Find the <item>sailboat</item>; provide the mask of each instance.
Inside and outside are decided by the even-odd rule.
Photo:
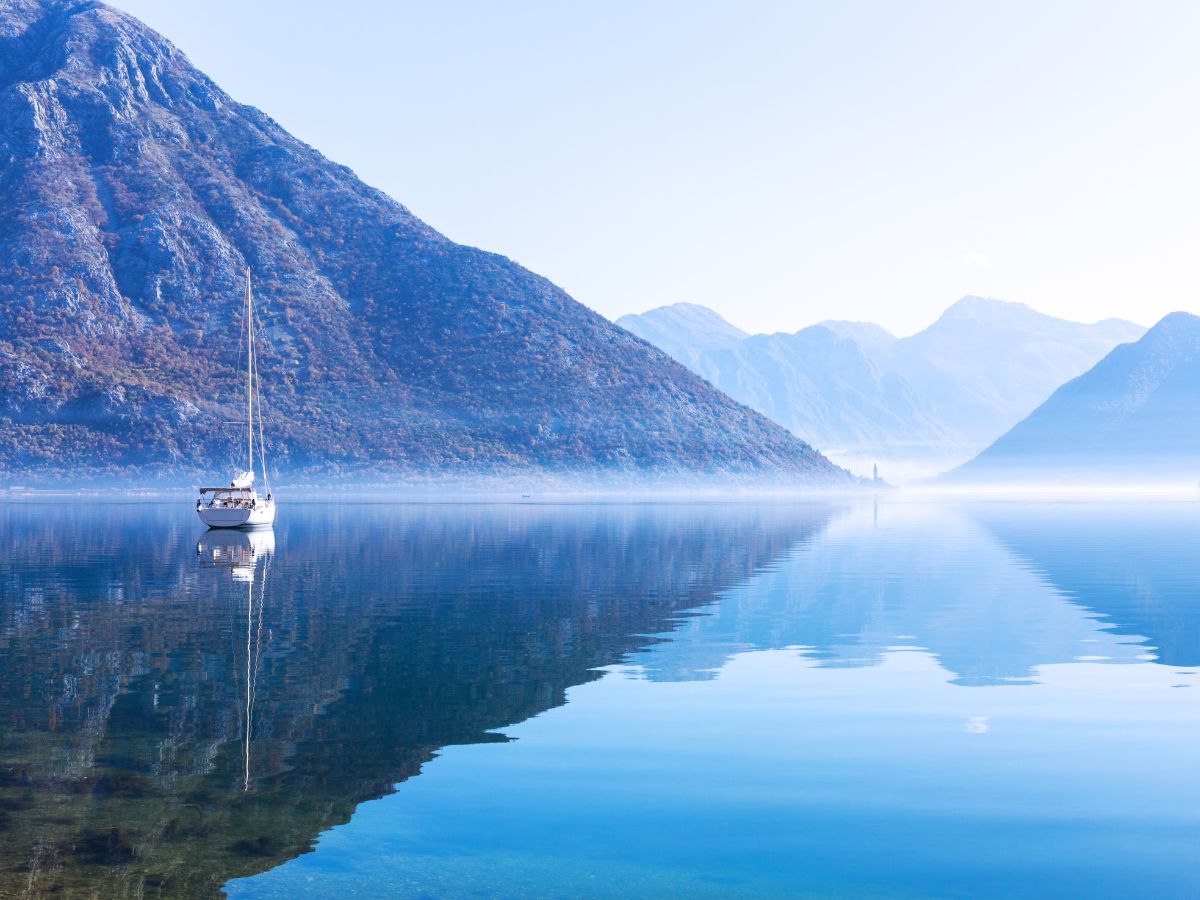
[[[211,528],[242,528],[271,527],[275,521],[276,507],[270,487],[266,464],[262,422],[262,407],[255,346],[254,307],[250,269],[246,273],[247,407],[247,469],[234,477],[226,487],[202,487],[196,506],[197,513],[204,524]],[[265,497],[260,497],[256,489],[255,432],[257,424],[258,451],[266,493]]]

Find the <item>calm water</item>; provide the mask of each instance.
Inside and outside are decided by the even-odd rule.
[[[0,896],[462,897],[927,897],[1200,896],[1200,504],[1000,503],[949,506],[891,501],[846,506],[811,504],[415,506],[287,505],[273,537],[203,532],[186,505],[0,504]]]

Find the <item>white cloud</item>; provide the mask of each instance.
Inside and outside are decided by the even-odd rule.
[[[962,261],[968,264],[984,268],[991,267],[991,261],[989,257],[983,253],[976,251],[970,251],[963,254]]]

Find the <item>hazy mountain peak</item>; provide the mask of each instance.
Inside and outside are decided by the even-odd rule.
[[[1033,309],[1024,303],[968,295],[961,298],[945,310],[931,328],[935,328],[940,324],[966,320],[974,322],[985,321],[995,323],[1011,323],[1027,321],[1031,319],[1052,318]]]
[[[1200,461],[1200,317],[1182,311],[1167,315],[1136,342],[1120,344],[1087,372],[1061,386],[1052,396],[977,457],[948,476],[955,480],[1039,482],[1044,480],[1098,483],[1118,477],[1125,483],[1144,484],[1175,480],[1194,483]]]
[[[656,308],[658,310],[671,310],[683,313],[695,314],[714,319],[725,321],[718,313],[710,308],[700,304],[696,304],[684,301],[679,301]]]
[[[954,390],[964,391],[978,402],[1003,412],[997,421],[1007,429],[1047,398],[1053,389],[1088,369],[1116,345],[1139,338],[1146,329],[1120,320],[1094,324],[1078,323],[1040,313],[1024,304],[970,296],[960,299],[928,328],[893,345],[898,355],[918,356],[946,372],[955,380]]]
[[[868,352],[881,349],[890,345],[897,340],[895,336],[881,326],[875,323],[840,320],[825,320],[817,324],[824,327],[841,337],[855,341],[859,346]]]
[[[1167,334],[1194,334],[1200,327],[1200,316],[1184,311],[1176,311],[1166,315],[1154,326],[1150,330],[1148,334],[1162,335]]]
[[[680,302],[650,310],[642,314],[632,314],[620,317],[616,324],[652,344],[695,371],[699,356],[708,351],[735,346],[747,338],[748,334],[730,323],[713,310],[701,305]]]
[[[1113,328],[1138,329],[1142,334],[1147,330],[1146,327],[1130,320],[1117,317],[1110,317],[1098,321],[1094,323],[1096,327]]]
[[[939,323],[949,323],[966,320],[1021,327],[1027,327],[1032,324],[1053,327],[1060,324],[1075,327],[1124,330],[1130,332],[1129,339],[1135,339],[1146,331],[1145,327],[1124,319],[1112,317],[1094,323],[1080,322],[1041,312],[1024,303],[967,295],[948,307],[929,330],[935,329]]]
[[[678,302],[653,309],[639,315],[632,314],[618,318],[618,324],[628,321],[651,321],[662,323],[672,322],[701,329],[708,333],[723,334],[735,339],[744,339],[748,334],[730,323],[714,310],[702,305],[683,302]]]
[[[1181,362],[1191,361],[1194,357],[1200,360],[1200,317],[1187,312],[1177,311],[1167,315],[1146,332],[1139,341],[1118,347],[1111,359],[1107,358],[1099,363],[1096,368],[1115,366],[1117,360],[1139,359],[1138,368],[1141,373],[1136,380],[1144,387],[1156,382],[1166,372]]]

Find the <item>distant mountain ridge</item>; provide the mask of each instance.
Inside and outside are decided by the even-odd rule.
[[[827,329],[840,337],[852,340],[864,350],[868,352],[885,348],[895,344],[898,338],[876,323],[833,320],[825,320],[817,324]]]
[[[452,243],[393,200],[289,135],[267,116],[230,98],[171,44],[132,17],[92,0],[7,0],[0,8],[0,472],[220,472],[237,457],[236,429],[221,424],[239,417],[240,373],[237,342],[244,268],[253,269],[265,330],[260,351],[271,443],[284,469],[344,473],[365,469],[595,468],[620,471],[770,472],[803,479],[843,481],[848,477],[795,436],[725,396],[675,362],[587,309],[545,279],[497,255]]]
[[[1110,319],[1092,324],[1077,323],[1042,314],[1025,305],[967,296],[950,307],[932,326],[895,344],[894,366],[919,384],[921,378],[913,370],[913,359],[931,363],[951,377],[953,383],[937,385],[945,393],[939,400],[974,442],[990,440],[1026,415],[1065,382],[1088,369],[1118,344],[1138,339],[1147,329],[1124,320]]]
[[[1096,483],[1148,484],[1167,482],[1194,484],[1200,477],[1200,317],[1178,311],[1165,317],[1136,342],[1119,346],[1087,372],[1063,385],[1044,403],[971,461],[946,476],[949,482]]]
[[[645,321],[642,328],[634,333],[670,355],[675,359],[689,366],[706,352],[736,346],[751,335],[729,323],[714,311],[699,305],[684,303],[677,303],[657,311],[658,315]]]
[[[876,460],[887,470],[903,468],[907,474],[931,475],[964,462],[1026,415],[1062,383],[1086,370],[1116,345],[1139,338],[1146,329],[1120,319],[1087,325],[1040,314],[1025,305],[967,296],[950,307],[935,323],[916,335],[899,339],[873,323],[829,321],[789,334],[754,335],[719,347],[689,339],[688,323],[699,315],[677,316],[672,306],[617,320],[622,327],[655,342],[719,388],[807,438],[836,461],[866,473]],[[716,314],[708,310],[706,333],[729,334],[711,321]]]

